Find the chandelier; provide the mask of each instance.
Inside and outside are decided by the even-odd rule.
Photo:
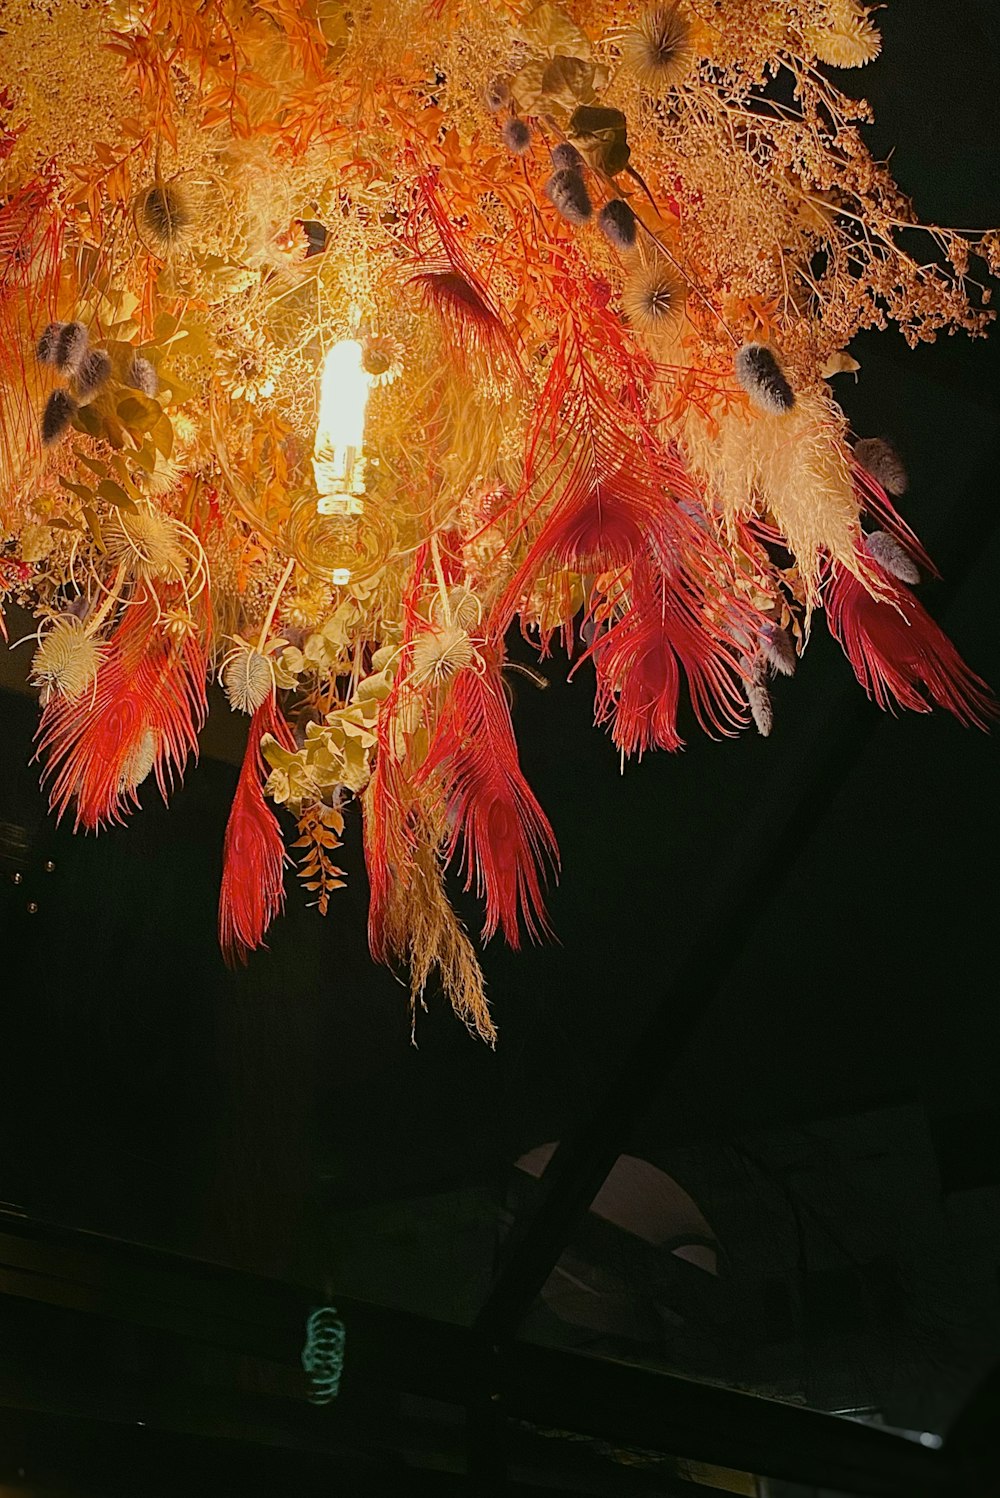
[[[415,1006],[433,981],[473,1030],[494,1038],[475,946],[448,901],[448,869],[483,899],[485,939],[545,936],[544,886],[559,864],[553,830],[520,769],[505,672],[512,629],[595,682],[595,716],[624,758],[681,747],[681,701],[709,735],[772,731],[771,676],[792,675],[820,616],[842,647],[861,685],[882,708],[945,709],[982,728],[994,702],[925,610],[915,588],[934,567],[897,509],[907,472],[888,441],[852,433],[830,386],[859,367],[846,350],[859,330],[896,324],[911,345],[945,330],[982,334],[1000,238],[928,226],[917,252],[913,209],[863,141],[869,106],[840,90],[841,71],[872,63],[881,49],[872,14],[855,0],[562,0],[63,0],[0,0],[0,595],[34,611],[41,775],[55,813],[88,830],[125,820],[149,777],[166,797],[196,752],[213,675],[249,732],[225,839],[219,930],[228,961],[246,960],[284,904],[285,865],[294,858],[309,898],[325,915],[345,877],[337,853],[348,812],[363,818],[373,957],[408,971]]]

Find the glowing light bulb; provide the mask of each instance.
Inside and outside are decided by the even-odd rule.
[[[361,344],[353,340],[344,340],[331,347],[324,360],[321,376],[319,410],[313,464],[319,498],[317,507],[321,513],[359,513],[362,508],[360,496],[364,491],[364,463],[363,448],[366,410],[372,379],[363,368]]]

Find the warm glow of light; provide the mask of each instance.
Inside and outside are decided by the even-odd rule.
[[[361,488],[359,464],[362,460],[366,409],[372,380],[363,368],[361,344],[353,340],[343,340],[332,347],[324,359],[321,376],[319,413],[314,454],[314,468],[320,497],[332,494],[359,493]]]

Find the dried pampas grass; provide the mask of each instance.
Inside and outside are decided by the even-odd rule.
[[[395,880],[389,888],[384,918],[387,949],[409,966],[411,1000],[415,1021],[417,1008],[424,1006],[426,989],[436,967],[443,992],[456,1013],[473,1033],[493,1045],[496,1040],[496,1031],[489,1012],[484,981],[473,944],[449,902],[440,860],[431,830],[424,824],[419,832],[408,880]]]
[[[853,483],[843,415],[826,391],[817,388],[800,396],[792,410],[778,415],[762,413],[752,416],[733,410],[718,415],[714,431],[694,410],[684,420],[683,449],[690,467],[705,485],[708,499],[727,520],[753,513],[770,519],[782,534],[800,569],[808,608],[818,602],[822,556],[827,553],[854,575],[861,576],[859,506]]]

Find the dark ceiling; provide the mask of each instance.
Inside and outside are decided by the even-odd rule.
[[[495,1054],[469,1037],[435,996],[411,1046],[405,989],[366,954],[365,883],[356,818],[348,835],[349,882],[321,921],[290,877],[287,914],[245,972],[227,973],[215,949],[215,918],[223,829],[236,775],[225,730],[166,810],[150,790],[129,827],[79,839],[48,821],[29,759],[37,706],[23,691],[0,695],[0,826],[7,862],[2,893],[0,1197],[32,1218],[81,1227],[464,1323],[486,1302],[510,1218],[531,1223],[546,1190],[513,1169],[521,1154],[556,1140],[568,1144],[563,1270],[608,1312],[604,1319],[558,1306],[552,1283],[526,1322],[531,1337],[837,1409],[864,1409],[894,1426],[944,1433],[996,1357],[1000,1260],[1000,1007],[997,989],[997,744],[943,716],[886,718],[867,702],[820,620],[796,679],[776,688],[774,735],[714,744],[692,733],[683,755],[650,757],[621,775],[611,742],[593,726],[585,671],[567,685],[561,659],[546,663],[547,691],[517,678],[515,716],[526,771],[561,841],[564,878],[550,900],[556,943],[515,956],[491,945],[484,961],[501,1040]],[[954,339],[912,351],[890,333],[858,339],[859,380],[838,376],[836,389],[858,433],[891,435],[911,470],[905,513],[945,575],[921,593],[975,670],[1000,685],[996,600],[999,569],[1000,343]],[[926,219],[975,227],[1000,223],[1000,21],[988,0],[910,0],[879,13],[885,57],[859,78],[879,117],[871,136]],[[619,1152],[644,1159],[683,1187],[711,1224],[712,1274],[581,1210]]]

